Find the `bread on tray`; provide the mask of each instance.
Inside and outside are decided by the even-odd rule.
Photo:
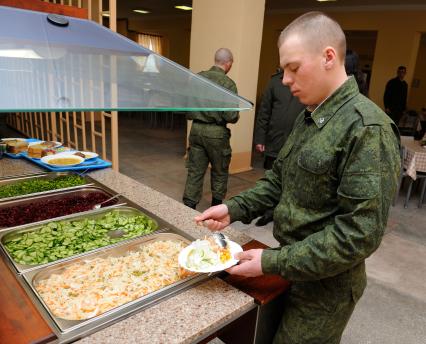
[[[56,145],[57,147],[57,143],[53,141],[44,141],[39,143],[31,145],[28,148],[28,156],[32,158],[40,158],[46,155],[50,155],[47,153],[49,153],[53,154],[51,152]],[[45,155],[43,155],[43,152],[45,152]]]
[[[6,141],[6,149],[8,153],[17,154],[21,152],[26,151],[28,147],[28,142],[20,140],[10,140]]]

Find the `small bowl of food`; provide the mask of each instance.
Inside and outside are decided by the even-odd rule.
[[[85,159],[79,156],[78,156],[71,154],[56,154],[54,155],[49,155],[41,158],[42,162],[51,166],[58,167],[68,167],[78,165],[82,163]]]

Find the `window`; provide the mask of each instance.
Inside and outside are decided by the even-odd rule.
[[[162,55],[163,51],[163,39],[161,36],[146,34],[141,34],[139,33],[137,37],[137,43],[141,45],[146,48],[147,48],[156,53]]]

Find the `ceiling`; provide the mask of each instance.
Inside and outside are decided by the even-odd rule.
[[[281,11],[334,9],[349,10],[352,8],[374,7],[381,10],[394,8],[395,9],[424,6],[426,9],[426,0],[339,0],[332,2],[319,2],[315,0],[266,0],[266,11],[270,12]],[[121,0],[117,2],[118,18],[139,18],[139,19],[157,16],[190,16],[192,11],[184,11],[173,8],[176,5],[184,5],[191,6],[193,0]],[[136,14],[132,9],[144,9],[152,12],[149,14]],[[108,5],[108,0],[104,0],[106,9]],[[205,1],[215,1],[213,0],[202,0]]]

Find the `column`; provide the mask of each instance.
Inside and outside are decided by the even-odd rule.
[[[214,63],[214,54],[217,49],[223,47],[228,48],[232,51],[234,58],[234,64],[228,76],[236,82],[239,94],[255,103],[257,84],[265,4],[265,0],[217,0],[213,1],[193,0],[193,5],[190,52],[190,69],[195,72],[209,69]],[[230,169],[230,173],[236,173],[251,170],[251,154],[255,112],[252,110],[240,112],[240,120],[235,125],[229,124],[228,127],[232,130],[231,144],[233,151]]]

